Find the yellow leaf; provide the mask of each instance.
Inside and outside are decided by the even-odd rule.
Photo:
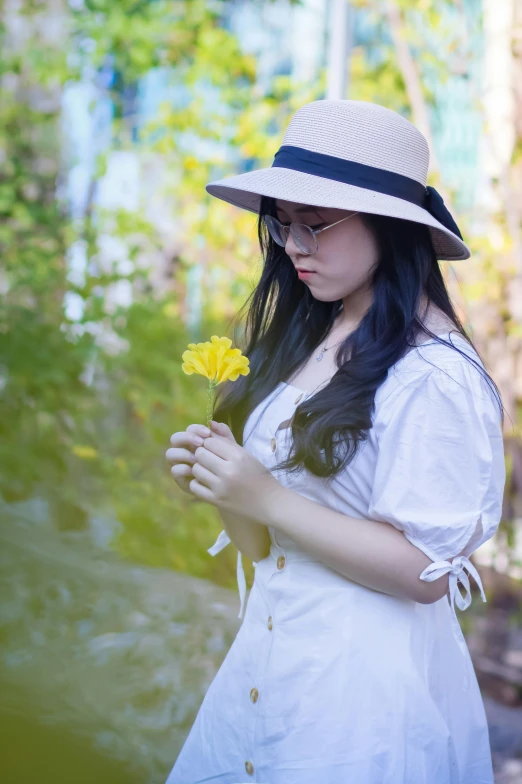
[[[97,450],[89,446],[80,445],[76,445],[72,447],[72,452],[81,459],[87,460],[91,460],[95,459],[98,455]]]

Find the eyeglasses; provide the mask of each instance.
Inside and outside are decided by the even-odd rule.
[[[297,246],[304,255],[311,255],[317,252],[318,246],[317,235],[347,219],[360,213],[354,212],[338,221],[322,228],[314,230],[310,226],[293,222],[288,225],[284,225],[275,217],[268,215],[264,215],[264,220],[271,236],[276,243],[282,247],[286,246],[290,233]]]

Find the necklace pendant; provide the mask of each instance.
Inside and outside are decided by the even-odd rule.
[[[321,361],[324,355],[324,350],[325,352],[324,346],[323,348],[317,356],[316,354],[316,361]]]

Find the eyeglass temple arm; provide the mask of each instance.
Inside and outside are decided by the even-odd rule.
[[[330,228],[347,219],[355,216],[359,212],[355,212],[350,215],[344,217],[338,221],[323,228],[318,230],[313,231],[313,234],[316,235]]]

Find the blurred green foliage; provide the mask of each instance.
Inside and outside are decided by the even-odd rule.
[[[114,544],[125,557],[151,565],[165,565],[235,587],[235,551],[231,547],[214,559],[206,552],[220,529],[219,515],[210,505],[194,502],[174,486],[164,456],[171,434],[205,418],[206,381],[181,373],[181,355],[188,342],[228,333],[230,321],[256,281],[258,252],[255,217],[207,195],[204,184],[246,165],[269,166],[291,114],[302,104],[324,96],[325,74],[313,84],[297,84],[286,76],[275,77],[268,92],[257,85],[255,57],[246,53],[224,23],[226,1],[190,0],[89,0],[48,4],[22,0],[14,17],[2,16],[2,59],[0,63],[0,251],[2,256],[0,322],[0,373],[2,412],[0,419],[1,493],[8,502],[40,495],[50,502],[56,524],[64,528],[83,527],[90,514],[104,510],[123,526]],[[162,197],[171,207],[179,250],[171,261],[171,283],[154,284],[154,267],[162,249],[162,236],[142,206],[136,213],[101,210],[90,200],[84,218],[72,220],[61,194],[65,179],[61,130],[61,99],[67,86],[84,78],[85,70],[102,68],[108,61],[116,78],[105,90],[114,107],[111,150],[129,150],[162,166]],[[409,105],[404,78],[387,43],[384,59],[372,63],[363,48],[355,51],[350,64],[354,98],[378,101],[407,114]],[[137,134],[125,111],[125,91],[136,89],[140,78],[155,69],[164,69],[181,100],[164,102]],[[187,331],[187,279],[196,263],[202,270],[203,319],[196,331]],[[100,263],[101,245],[105,236],[119,238],[126,246],[133,269],[123,271],[117,261]],[[107,306],[108,292],[121,280],[133,285],[133,302],[129,308]],[[86,249],[87,265],[81,281],[71,276],[68,258],[74,242]],[[64,296],[72,293],[81,299],[84,314],[79,321],[69,321],[64,310]],[[92,194],[107,165],[102,155],[89,190]]]
[[[183,133],[220,142],[226,136],[244,157],[269,159],[275,151],[274,127],[279,127],[302,100],[285,77],[275,81],[273,93],[251,104],[257,68],[253,56],[242,54],[237,39],[221,25],[225,3],[196,0],[148,2],[98,0],[52,6],[24,0],[16,15],[2,17],[3,58],[0,67],[0,147],[3,163],[0,179],[0,249],[2,253],[0,331],[2,410],[0,420],[1,494],[9,502],[39,496],[48,500],[56,526],[64,529],[83,528],[91,514],[104,512],[122,525],[113,546],[130,559],[152,565],[165,565],[235,587],[235,554],[231,548],[215,560],[206,551],[221,528],[217,511],[176,489],[164,457],[172,433],[205,418],[206,384],[181,373],[181,355],[189,341],[227,332],[226,322],[249,291],[248,266],[256,255],[255,220],[248,214],[233,222],[233,209],[206,196],[204,186],[214,172],[226,169],[222,150],[206,160],[194,157],[193,144],[183,142]],[[183,250],[175,260],[171,287],[151,286],[154,254],[162,245],[156,227],[141,212],[103,211],[90,202],[83,220],[71,219],[64,199],[56,199],[65,176],[61,145],[61,100],[65,87],[81,79],[86,66],[100,68],[109,58],[116,78],[107,90],[115,108],[111,148],[160,156],[173,173],[166,183],[166,198],[172,197]],[[154,67],[168,68],[172,84],[183,85],[187,97],[180,108],[168,103],[135,140],[123,110],[123,92]],[[206,257],[204,315],[197,334],[188,334],[184,319],[185,279],[192,264],[201,261],[201,247]],[[122,274],[117,263],[98,263],[103,234],[125,241],[130,261],[152,260]],[[107,292],[122,279],[133,285],[133,302],[129,308],[107,308]],[[80,242],[89,262],[80,282],[71,274],[68,259],[72,244]],[[82,299],[83,315],[79,321],[67,320],[63,297],[71,293]],[[216,266],[230,273],[219,289],[213,271]],[[106,164],[102,156],[97,165],[95,178],[103,176]],[[202,97],[204,89],[212,89],[212,103]],[[317,96],[315,91],[307,91],[304,101]]]

